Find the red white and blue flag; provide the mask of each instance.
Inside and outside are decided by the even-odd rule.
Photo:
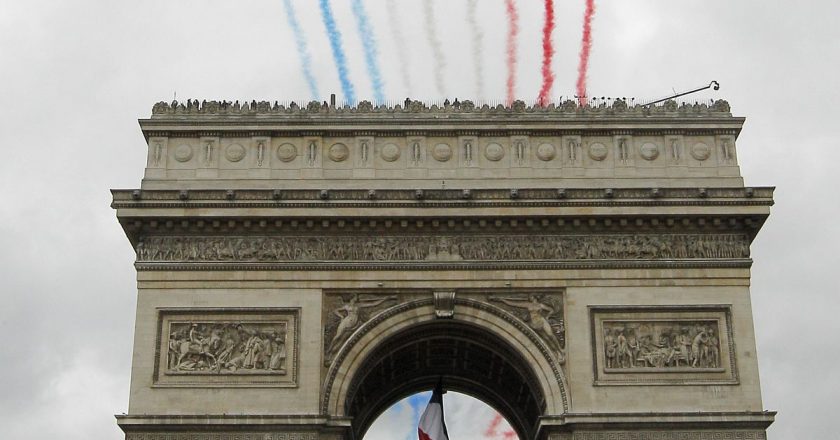
[[[448,440],[447,430],[445,425],[444,418],[442,394],[442,385],[438,383],[426,408],[420,419],[418,427],[418,434],[419,440]]]

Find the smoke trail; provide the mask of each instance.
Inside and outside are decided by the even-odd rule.
[[[446,66],[441,44],[434,25],[434,0],[424,0],[423,3],[424,20],[428,42],[432,49],[434,60],[434,75],[437,91],[440,96],[445,96],[443,72]]]
[[[356,19],[358,30],[362,40],[367,70],[371,80],[375,100],[379,103],[385,103],[385,99],[381,74],[379,69],[377,43],[373,34],[369,19],[363,5],[362,0],[352,0],[352,10]]]
[[[330,5],[329,0],[320,0],[319,4],[322,17],[329,39],[335,63],[337,68],[342,89],[345,98],[350,105],[355,105],[356,99],[353,85],[349,79],[348,74],[346,59],[342,46],[341,35],[337,27]]]
[[[484,69],[483,62],[483,34],[476,20],[476,14],[477,0],[468,0],[467,19],[471,34],[473,50],[472,55],[476,75],[475,88],[476,99],[481,99],[485,96],[483,75]]]
[[[510,106],[513,102],[515,98],[516,74],[517,60],[517,39],[519,30],[518,19],[518,12],[516,6],[515,0],[506,0],[506,12],[508,20],[508,32],[506,46],[506,59],[507,71],[506,94],[506,105]]]
[[[311,97],[314,100],[320,101],[320,94],[318,90],[317,82],[311,67],[311,60],[304,34],[301,29],[293,6],[290,0],[283,0],[285,10],[289,27],[292,29],[304,76],[309,88]]]
[[[512,429],[508,428],[503,431],[499,432],[500,425],[504,419],[498,412],[491,421],[484,433],[484,437],[488,439],[494,439],[501,438],[505,440],[513,440],[518,438],[516,434]]]
[[[407,93],[411,93],[412,89],[411,80],[408,67],[407,48],[402,32],[400,23],[396,7],[396,0],[388,0],[386,5],[391,32],[391,37],[395,44],[398,52],[398,59],[402,81]]]
[[[550,94],[554,79],[554,75],[551,68],[552,59],[554,52],[552,40],[552,34],[555,26],[554,19],[554,15],[553,0],[545,0],[545,21],[543,29],[543,36],[542,43],[543,51],[542,72],[543,82],[539,93],[538,102],[540,106],[546,106],[550,99]]]
[[[592,44],[591,25],[595,10],[594,0],[586,0],[586,7],[584,17],[582,41],[578,71],[577,88],[576,86],[579,105],[581,106],[585,105],[587,93],[587,78],[589,58]]]
[[[498,427],[502,420],[502,416],[497,413],[491,421],[484,433],[484,437],[491,439],[497,436],[498,432]]]

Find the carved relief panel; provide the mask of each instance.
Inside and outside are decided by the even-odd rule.
[[[491,294],[485,298],[488,302],[512,314],[525,323],[539,336],[558,357],[561,362],[565,362],[565,350],[566,344],[564,310],[562,294],[536,293],[517,293],[515,294]]]
[[[354,331],[376,314],[401,302],[407,301],[410,297],[391,295],[381,295],[354,293],[340,294],[334,293],[325,295],[323,308],[324,336],[324,364],[329,365],[342,346]]]
[[[403,291],[393,295],[386,292],[325,292],[322,318],[324,323],[324,365],[329,367],[338,353],[354,332],[377,315],[395,307],[417,300],[434,300],[437,318],[452,318],[455,312],[455,307],[465,301],[481,304],[482,308],[491,309],[510,316],[518,322],[522,329],[530,328],[535,336],[543,341],[547,347],[561,363],[565,362],[566,337],[563,298],[562,293],[546,292],[529,292],[513,291],[495,292],[461,290],[443,292]],[[445,293],[447,305],[445,309],[441,309],[441,297]]]
[[[706,259],[748,258],[749,254],[749,237],[744,234],[689,234],[643,235],[520,235],[378,236],[256,236],[230,237],[188,236],[154,236],[146,238],[137,245],[137,261],[159,262],[194,261],[200,262],[215,261],[269,262],[276,261],[382,261],[386,262],[431,261],[607,260]]]
[[[297,379],[299,309],[199,309],[159,309],[158,344],[154,376],[155,386],[266,386],[295,387]]]
[[[728,306],[681,306],[677,307],[591,307],[595,385],[670,384],[738,383],[731,331],[731,314]]]

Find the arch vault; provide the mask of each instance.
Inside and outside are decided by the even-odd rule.
[[[429,299],[414,301],[383,311],[355,333],[335,359],[327,375],[322,409],[328,416],[352,416],[354,433],[359,439],[379,413],[398,400],[416,392],[432,388],[438,380],[443,380],[445,388],[471,395],[482,400],[502,413],[522,438],[532,438],[539,424],[539,417],[546,414],[562,413],[567,405],[561,365],[563,354],[555,354],[531,329],[517,324],[517,318],[500,308],[473,300],[454,300],[452,315],[442,319]]]

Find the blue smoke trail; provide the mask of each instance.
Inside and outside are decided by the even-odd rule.
[[[346,59],[342,46],[341,35],[337,27],[330,5],[329,0],[320,0],[319,5],[323,21],[326,28],[337,69],[344,96],[350,106],[357,104],[353,85],[349,79],[348,74]]]
[[[371,80],[375,100],[379,103],[384,103],[385,99],[383,91],[383,84],[377,60],[377,44],[374,36],[372,32],[368,17],[363,6],[362,0],[352,0],[352,10],[356,20],[359,33],[361,37],[364,49],[367,70]]]
[[[293,32],[304,76],[306,80],[313,100],[320,101],[320,96],[316,79],[312,72],[311,64],[311,60],[304,34],[301,29],[293,6],[290,0],[283,0],[285,10],[287,17],[288,23]]]

